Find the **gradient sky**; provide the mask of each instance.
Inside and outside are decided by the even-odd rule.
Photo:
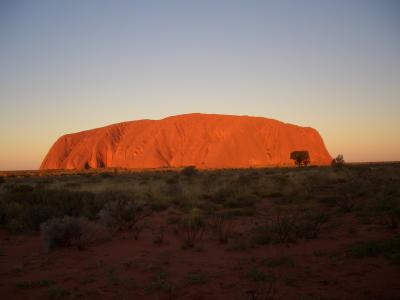
[[[400,160],[400,1],[369,0],[317,1],[153,1],[149,0],[139,1],[31,1],[1,0],[0,6],[0,170],[27,169],[37,168],[53,142],[61,135],[123,121],[147,118],[158,119],[166,116],[194,112],[263,116],[295,124],[314,127],[320,132],[331,155],[342,153],[347,161],[384,161]]]

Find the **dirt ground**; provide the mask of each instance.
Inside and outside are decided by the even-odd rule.
[[[288,245],[267,245],[243,250],[230,248],[230,243],[222,245],[211,237],[206,236],[194,249],[182,249],[180,240],[172,231],[168,230],[161,245],[155,245],[152,233],[146,229],[136,241],[128,233],[119,233],[110,241],[91,246],[84,250],[72,248],[58,249],[48,252],[44,249],[39,234],[15,236],[1,231],[0,254],[1,283],[0,288],[3,299],[81,298],[86,299],[400,299],[400,268],[391,264],[382,257],[362,258],[351,258],[346,255],[346,246],[358,241],[385,238],[388,234],[370,226],[363,226],[354,232],[354,218],[344,216],[338,220],[342,225],[339,229],[330,231],[316,240],[300,242]],[[43,286],[23,288],[23,282],[44,282]],[[152,220],[153,224],[166,216],[160,215]],[[60,287],[60,292],[52,296],[51,291],[57,291],[55,287]]]

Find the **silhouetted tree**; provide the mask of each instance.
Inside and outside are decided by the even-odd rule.
[[[302,165],[306,166],[310,163],[310,159],[309,152],[307,151],[292,151],[290,155],[290,159],[294,160],[295,164],[299,167]]]
[[[333,167],[341,168],[342,167],[345,165],[345,161],[343,155],[339,154],[337,157],[332,160],[331,165]]]

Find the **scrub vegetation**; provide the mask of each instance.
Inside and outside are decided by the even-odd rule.
[[[400,270],[400,164],[345,164],[343,157],[337,157],[329,167],[279,168],[222,170],[199,170],[194,167],[188,167],[181,170],[158,170],[138,172],[113,169],[86,170],[80,173],[70,171],[38,172],[9,172],[0,175],[0,243],[1,291],[6,297],[89,298],[135,297],[142,299],[251,299],[337,299],[349,298],[366,299],[376,298],[389,299],[398,295]]]

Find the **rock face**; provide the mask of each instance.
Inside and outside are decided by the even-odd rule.
[[[310,152],[311,164],[324,165],[331,163],[331,157],[328,152],[319,133],[314,129],[309,127],[301,127],[266,118],[258,117],[205,114],[187,114],[169,117],[161,120],[141,120],[121,123],[86,131],[65,135],[59,138],[51,148],[41,165],[40,170],[57,169],[78,169],[112,167],[127,168],[150,168],[179,167],[193,165],[199,168],[235,168],[258,167],[276,165],[295,165],[290,158],[290,152],[297,150],[306,150]]]

